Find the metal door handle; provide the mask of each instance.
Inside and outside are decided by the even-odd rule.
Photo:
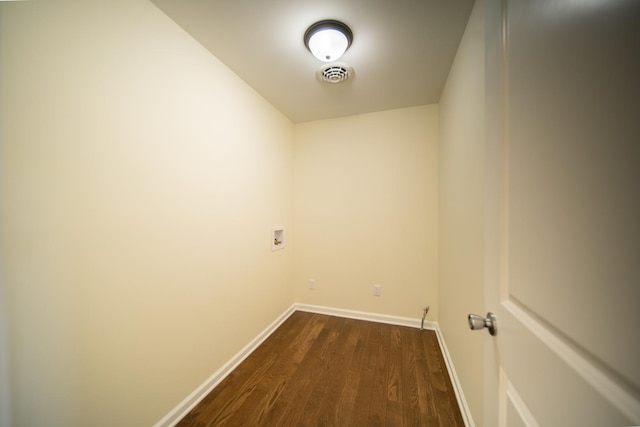
[[[495,336],[497,333],[497,321],[495,316],[492,312],[488,312],[486,318],[473,314],[468,314],[468,321],[470,329],[477,330],[487,328],[491,336]]]

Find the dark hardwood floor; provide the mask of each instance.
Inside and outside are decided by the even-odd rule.
[[[302,312],[295,312],[258,348],[193,409],[177,426],[215,426],[464,426],[463,421],[435,333],[431,331]]]

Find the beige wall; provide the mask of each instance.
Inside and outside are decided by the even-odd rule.
[[[293,125],[149,2],[142,0],[3,3],[2,8],[2,141],[1,162],[4,275],[7,297],[14,426],[118,426],[151,425],[158,421],[293,303],[293,246],[271,253],[270,242],[271,225],[283,225],[292,230],[293,160]]]
[[[435,319],[437,315],[437,162],[438,106],[432,105],[298,124],[295,128],[295,264],[294,283],[297,302],[354,310],[419,318],[425,305],[433,307],[428,318]],[[382,285],[382,297],[373,297],[372,284]],[[316,279],[317,290],[308,290],[308,279]]]
[[[465,317],[470,313],[485,314],[483,289],[484,161],[484,27],[483,1],[477,1],[475,5],[441,98],[440,107],[440,135],[439,248],[439,323],[476,425],[482,425],[483,415],[483,386],[482,361],[484,333],[470,331]]]

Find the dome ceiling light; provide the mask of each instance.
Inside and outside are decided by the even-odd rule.
[[[315,23],[308,28],[304,35],[304,41],[305,45],[316,58],[323,62],[332,62],[338,60],[351,45],[353,38],[353,34],[349,27],[343,23],[335,20],[324,20]]]

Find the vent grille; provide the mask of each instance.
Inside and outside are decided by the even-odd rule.
[[[353,71],[349,67],[341,65],[332,65],[321,69],[318,73],[318,78],[322,81],[328,83],[334,84],[341,83],[347,80],[353,76]]]

